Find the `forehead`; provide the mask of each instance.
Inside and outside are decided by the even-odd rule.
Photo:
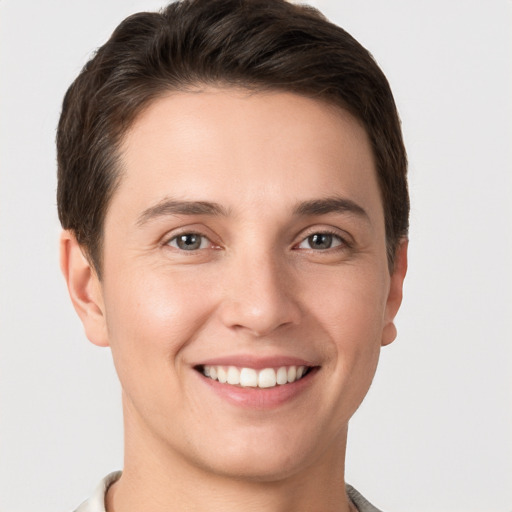
[[[291,93],[277,92],[253,92],[235,89],[210,89],[197,92],[171,93],[152,102],[137,118],[123,140],[121,155],[123,171],[120,185],[112,201],[141,210],[169,195],[184,200],[208,200],[212,197],[228,208],[259,204],[268,207],[276,203],[283,205],[334,194],[350,195],[352,200],[372,203],[370,208],[381,209],[372,151],[366,132],[359,122],[347,112],[327,103]]]

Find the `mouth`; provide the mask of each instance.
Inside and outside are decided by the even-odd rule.
[[[290,365],[257,369],[249,367],[226,366],[220,365],[198,365],[194,368],[206,378],[220,383],[242,388],[256,388],[265,389],[285,386],[294,383],[303,379],[317,367],[302,365]]]

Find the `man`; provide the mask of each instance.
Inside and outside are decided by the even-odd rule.
[[[278,0],[187,0],[169,5],[162,13],[140,13],[126,19],[86,66],[67,92],[58,129],[59,213],[64,230],[61,239],[61,264],[73,303],[91,343],[110,347],[122,387],[125,430],[125,462],[123,471],[109,475],[79,511],[95,512],[239,510],[256,511],[376,511],[357,491],[343,484],[348,422],[370,387],[381,348],[397,336],[393,321],[400,305],[407,262],[408,202],[405,155],[397,113],[387,81],[367,51],[343,30],[327,22],[316,10]]]

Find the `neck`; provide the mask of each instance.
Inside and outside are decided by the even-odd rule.
[[[215,511],[232,512],[243,510],[247,512],[279,512],[319,510],[323,512],[348,512],[352,510],[344,485],[344,465],[346,438],[346,428],[339,436],[336,446],[302,468],[289,474],[266,477],[250,477],[220,474],[193,463],[167,446],[161,441],[148,434],[138,422],[125,414],[125,463],[122,477],[108,491],[106,501],[107,512],[133,512],[143,510],[147,512],[183,512],[193,510],[197,512]]]

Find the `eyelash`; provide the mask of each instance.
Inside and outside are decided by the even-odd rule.
[[[188,252],[193,253],[197,251],[206,249],[207,248],[211,248],[215,245],[211,241],[206,235],[192,231],[180,233],[165,241],[165,245],[172,247],[177,250],[181,252]],[[187,250],[179,246],[180,238],[184,238],[186,237],[196,237],[201,239],[199,247]],[[205,241],[209,247],[201,247]],[[176,245],[172,245],[172,242],[176,242]],[[189,245],[193,245],[192,243]]]
[[[303,237],[299,243],[293,246],[293,250],[305,250],[317,252],[325,252],[333,250],[338,250],[349,249],[351,246],[344,237],[340,236],[340,234],[331,230],[322,229],[322,230],[311,231],[307,236]],[[193,231],[186,231],[175,235],[163,243],[165,245],[184,253],[194,253],[209,248],[218,248],[206,235]],[[304,247],[300,247],[303,243],[308,243],[312,237],[319,236],[317,235],[331,237],[331,247],[322,248]],[[180,246],[180,237],[183,239],[187,237],[195,237],[200,239],[199,246],[188,250]],[[192,241],[189,245],[195,245]],[[186,245],[187,241],[183,241]],[[332,247],[332,243],[336,244]],[[202,246],[207,243],[207,246]]]
[[[326,236],[332,237],[332,242],[338,241],[336,245],[322,249],[310,247],[302,249],[317,252],[330,252],[338,250],[342,250],[351,248],[351,246],[343,236],[333,230],[325,229],[321,229],[317,230],[314,230],[307,234],[299,243],[294,246],[294,249],[300,249],[300,245],[308,242],[308,240],[317,235]]]

